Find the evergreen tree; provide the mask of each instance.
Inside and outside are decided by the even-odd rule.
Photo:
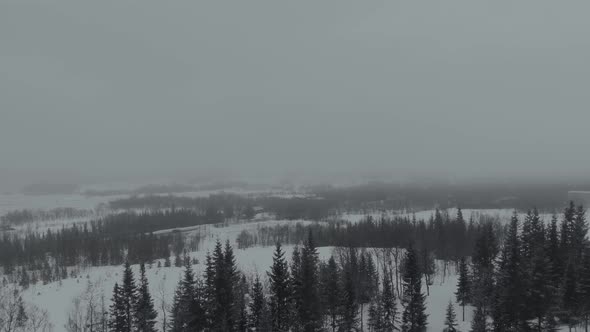
[[[450,300],[446,310],[445,327],[443,331],[446,332],[455,332],[457,331],[457,327],[456,316],[453,305],[451,301]]]
[[[465,321],[465,307],[471,300],[471,283],[467,263],[465,257],[461,257],[459,265],[459,276],[456,294],[455,292],[457,302],[462,306],[462,321]]]
[[[148,280],[145,274],[145,267],[143,263],[140,266],[140,280],[139,291],[137,301],[135,304],[135,327],[137,331],[148,332],[155,332],[156,330],[155,326],[156,322],[157,314],[155,310],[153,300],[149,292]]]
[[[300,321],[304,332],[314,332],[320,330],[322,324],[321,317],[320,298],[319,294],[318,259],[319,261],[317,250],[313,241],[311,231],[310,231],[306,242],[301,253],[301,269],[300,273],[301,279],[300,294],[299,292],[301,306],[299,312]]]
[[[547,237],[546,250],[548,262],[548,267],[550,275],[550,281],[551,285],[556,292],[559,287],[562,279],[563,273],[563,263],[562,258],[560,254],[559,237],[557,226],[557,216],[553,215],[548,231]]]
[[[527,302],[526,306],[531,317],[536,318],[537,322],[537,330],[541,331],[543,327],[547,315],[555,304],[555,299],[556,289],[552,284],[552,276],[551,261],[547,254],[547,251],[542,248],[536,248],[530,262],[530,269],[527,273],[528,287],[526,297]]]
[[[579,308],[584,322],[585,330],[586,332],[588,329],[588,325],[590,317],[590,249],[587,248],[584,255],[582,267],[580,268],[579,277],[578,287],[579,295]]]
[[[113,332],[124,332],[129,331],[125,317],[125,310],[123,294],[120,288],[116,282],[113,291],[112,303],[110,307],[109,318],[109,329]]]
[[[222,322],[221,326],[223,331],[233,331],[237,330],[237,325],[241,317],[240,308],[236,304],[238,299],[236,298],[238,294],[237,289],[241,275],[238,273],[234,254],[228,240],[225,245],[223,256],[223,260],[221,263],[216,265],[221,267],[218,273],[218,279],[216,284],[219,297],[220,311],[220,315]]]
[[[524,274],[522,269],[521,248],[521,244],[518,234],[519,222],[517,213],[515,211],[510,223],[501,255],[497,279],[496,292],[493,315],[495,331],[515,331],[519,329],[523,320],[524,303],[523,298],[525,294],[523,291],[523,280]]]
[[[402,331],[407,332],[420,332],[425,330],[427,325],[427,316],[425,312],[425,297],[421,290],[421,275],[415,251],[412,245],[410,245],[406,253],[404,260],[404,267],[403,282],[404,288],[402,302],[404,309],[402,317]]]
[[[137,286],[136,288],[133,272],[129,263],[130,262],[126,262],[124,266],[123,279],[122,284],[120,288],[121,295],[121,299],[124,311],[125,329],[124,331],[129,332],[133,331],[134,328],[133,319],[135,315],[134,308],[135,310],[135,304],[137,301]]]
[[[264,332],[270,331],[269,320],[269,314],[266,300],[263,291],[263,287],[261,282],[259,276],[256,276],[252,288],[252,297],[251,301],[249,305],[249,320],[248,320],[251,331],[259,332],[263,331]]]
[[[560,245],[561,257],[563,261],[567,261],[571,253],[573,241],[574,222],[575,214],[575,206],[572,200],[569,205],[564,209],[560,232]]]
[[[472,259],[473,271],[473,283],[472,292],[477,291],[477,296],[473,296],[475,306],[482,306],[482,310],[486,313],[486,309],[490,307],[494,291],[494,264],[498,251],[498,246],[496,237],[494,231],[493,224],[488,222],[482,225],[480,233],[476,240]]]
[[[290,284],[290,276],[287,263],[285,258],[285,254],[279,242],[277,243],[273,258],[273,263],[270,271],[268,274],[270,287],[270,308],[272,320],[272,331],[277,332],[286,332],[290,330],[289,311],[289,302],[291,297]]]
[[[575,268],[572,262],[569,262],[567,266],[564,280],[562,288],[562,317],[563,321],[567,323],[571,326],[577,324],[580,302],[580,294],[578,291],[578,276],[576,272]]]
[[[325,311],[329,318],[329,325],[332,331],[335,332],[338,325],[338,316],[340,308],[340,304],[342,293],[340,283],[340,278],[337,264],[334,257],[330,257],[326,267],[322,276],[321,286],[322,292],[322,301]]]
[[[471,332],[486,332],[488,331],[487,327],[487,323],[486,321],[487,319],[483,306],[479,305],[481,306],[477,306],[472,320],[471,328]]]
[[[574,213],[574,217],[571,234],[572,238],[571,242],[572,250],[573,260],[577,265],[581,264],[584,249],[587,245],[587,240],[588,226],[585,215],[585,209],[580,205],[575,209]]]
[[[391,281],[386,274],[383,279],[383,291],[382,295],[380,299],[380,310],[381,318],[379,319],[380,323],[380,327],[382,332],[399,330],[399,327],[397,313],[397,307],[396,302],[395,295]]]
[[[303,307],[302,300],[303,296],[302,291],[303,285],[303,280],[301,264],[301,249],[296,245],[293,250],[291,260],[291,266],[290,285],[291,295],[290,304],[293,311],[290,318],[291,329],[295,332],[301,332],[303,329],[302,313]]]
[[[171,313],[171,332],[186,332],[195,330],[203,327],[203,317],[202,309],[197,296],[197,283],[191,264],[186,264],[183,277],[179,282],[174,298]]]
[[[357,270],[356,255],[354,248],[349,248],[349,252],[346,263],[343,268],[343,285],[342,294],[343,292],[341,307],[340,320],[338,328],[338,331],[343,332],[352,332],[357,331],[358,324],[358,320],[357,316],[358,314],[357,289],[355,281],[355,274]]]
[[[204,285],[202,293],[202,299],[204,310],[204,324],[208,329],[212,329],[214,324],[216,303],[215,278],[215,265],[212,257],[208,252],[206,256],[206,261],[204,277]]]

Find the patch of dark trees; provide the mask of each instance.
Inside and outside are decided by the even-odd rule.
[[[546,182],[542,180],[534,182],[518,181],[506,181],[485,181],[480,182],[451,184],[447,183],[410,183],[402,184],[377,182],[363,185],[348,187],[336,187],[324,186],[311,189],[313,193],[326,199],[338,202],[341,209],[352,211],[395,210],[405,209],[412,210],[423,210],[437,206],[443,209],[459,206],[472,209],[497,208],[514,208],[525,211],[532,206],[536,206],[543,211],[553,211],[568,203],[568,191],[577,190],[586,190],[590,189],[590,183],[579,182],[571,183],[566,181],[554,182]]]
[[[173,231],[165,234],[154,234],[157,230],[199,225],[212,222],[207,217],[190,210],[177,209],[177,210],[137,213],[129,212],[111,215],[82,225],[75,225],[57,230],[49,230],[41,234],[33,233],[22,235],[6,233],[0,238],[0,261],[4,274],[26,287],[31,281],[41,280],[45,283],[62,279],[68,276],[68,267],[84,267],[122,264],[125,260],[134,263],[166,259],[169,265],[171,254],[176,255],[176,263],[185,250],[193,251],[198,249],[201,235],[185,236]]]
[[[61,219],[75,219],[87,217],[94,215],[94,211],[87,209],[80,209],[64,207],[47,210],[38,210],[26,209],[9,211],[4,215],[0,217],[0,222],[4,224],[16,225],[20,225],[37,221],[49,221]]]
[[[268,196],[245,196],[233,194],[218,194],[205,197],[194,198],[170,195],[164,196],[153,195],[149,196],[134,196],[109,202],[110,208],[116,210],[143,209],[161,209],[180,208],[196,210],[202,213],[208,211],[222,211],[226,218],[238,217],[250,220],[255,214],[254,208],[258,207],[263,211],[273,214],[279,219],[295,220],[299,219],[312,220],[322,220],[335,213],[337,206],[335,201],[326,199],[297,197],[287,198]]]
[[[112,331],[126,331],[140,329],[147,332],[162,331],[176,332],[193,331],[233,331],[237,332],[256,331],[369,331],[382,332],[398,330],[405,331],[424,331],[427,325],[427,316],[425,306],[425,295],[421,289],[422,279],[416,251],[410,248],[405,252],[400,277],[402,287],[399,293],[395,291],[390,274],[379,272],[382,268],[370,253],[356,248],[343,248],[327,261],[321,261],[312,236],[308,235],[302,246],[294,249],[289,260],[280,244],[276,245],[272,265],[266,274],[251,276],[246,275],[238,269],[232,247],[227,242],[224,247],[219,241],[206,259],[204,272],[201,276],[194,272],[190,260],[186,259],[184,274],[177,287],[171,307],[167,311],[165,305],[160,307],[161,323],[156,323],[156,312],[145,277],[144,268],[140,269],[139,285],[135,280],[129,265],[125,265],[122,282],[114,287],[107,325]],[[403,307],[398,309],[398,297]]]
[[[432,217],[428,220],[417,220],[413,217],[402,216],[374,218],[370,216],[356,223],[343,222],[316,223],[305,226],[300,223],[293,225],[261,226],[254,231],[244,230],[236,237],[239,248],[245,248],[253,246],[271,246],[278,242],[289,244],[301,243],[305,238],[307,233],[311,231],[318,245],[323,246],[382,248],[405,248],[412,242],[416,247],[433,254],[440,260],[457,261],[462,257],[470,255],[476,239],[484,232],[492,231],[497,237],[501,237],[503,227],[499,219],[480,214],[477,220],[473,219],[466,221],[460,208],[456,216],[451,216],[445,211],[437,209]]]

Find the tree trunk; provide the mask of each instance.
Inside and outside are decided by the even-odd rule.
[[[361,305],[361,331],[364,331],[364,328],[363,323],[364,325],[363,318],[364,305],[362,302]]]
[[[462,306],[462,321],[465,322],[465,304],[463,301]]]

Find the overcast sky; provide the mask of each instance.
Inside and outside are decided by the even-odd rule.
[[[4,0],[0,2],[0,184],[104,177],[172,176],[221,169],[242,174],[287,174],[296,172],[315,174],[379,172],[397,177],[420,173],[455,178],[478,176],[590,174],[590,40],[589,1],[366,1],[267,1],[259,0],[237,1],[46,1]]]

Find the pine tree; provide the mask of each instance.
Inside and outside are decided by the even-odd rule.
[[[216,277],[215,273],[215,265],[212,257],[208,252],[206,256],[206,261],[204,277],[204,285],[202,293],[202,299],[204,310],[204,324],[207,329],[212,329],[214,324],[215,314],[215,308],[217,307],[216,300],[215,281]]]
[[[471,300],[471,284],[468,267],[465,257],[461,257],[459,265],[459,276],[456,293],[455,293],[457,301],[462,307],[462,321],[465,321],[465,307]]]
[[[264,331],[270,331],[267,302],[264,295],[263,288],[262,284],[258,275],[257,275],[254,281],[252,288],[252,299],[249,305],[249,318],[248,320],[250,329],[257,332]]]
[[[147,332],[155,332],[156,330],[155,326],[156,322],[157,314],[155,310],[153,300],[149,292],[148,280],[145,274],[145,267],[143,263],[140,266],[140,281],[138,298],[135,304],[135,327],[138,331]]]
[[[310,230],[307,241],[301,252],[301,269],[300,273],[301,278],[300,299],[301,306],[299,309],[299,315],[302,326],[304,332],[314,332],[320,330],[322,326],[319,290],[318,265],[318,254]]]
[[[303,307],[302,300],[303,296],[302,292],[303,284],[303,280],[301,264],[301,249],[297,246],[295,246],[292,253],[290,268],[291,267],[290,283],[291,295],[290,304],[293,311],[290,318],[291,329],[295,332],[300,332],[303,330],[302,313]]]
[[[290,308],[289,302],[291,297],[290,284],[290,276],[287,263],[285,258],[285,254],[279,242],[277,243],[273,258],[273,263],[270,272],[268,273],[270,288],[270,308],[272,320],[272,331],[277,332],[286,332],[290,330],[289,313]]]
[[[222,330],[227,331],[233,331],[237,330],[238,323],[241,315],[240,308],[236,306],[237,300],[237,287],[240,280],[240,274],[238,273],[234,254],[228,239],[226,242],[222,261],[220,266],[221,270],[217,273],[221,277],[216,284],[219,297],[220,310],[222,323]]]
[[[580,300],[580,294],[578,291],[578,276],[576,272],[575,268],[572,262],[569,262],[567,266],[564,280],[562,288],[562,300],[563,320],[571,326],[577,324],[577,320],[579,312]]]
[[[357,289],[355,281],[355,274],[357,270],[356,255],[354,248],[349,248],[349,254],[343,270],[343,286],[342,293],[343,293],[341,306],[340,321],[338,325],[338,331],[343,332],[352,332],[357,331],[358,321],[357,314],[358,314]]]
[[[494,264],[498,251],[498,246],[492,223],[489,222],[482,225],[480,232],[476,240],[472,259],[473,273],[473,282],[472,293],[477,289],[478,295],[473,297],[473,301],[476,306],[483,306],[484,313],[491,304],[494,291],[494,282],[493,277],[495,268]]]
[[[559,237],[557,229],[557,216],[553,215],[548,231],[547,238],[546,246],[546,250],[548,261],[548,267],[550,275],[550,281],[551,285],[556,292],[559,287],[562,279],[563,273],[563,263],[562,258],[560,254]]]
[[[580,205],[575,209],[571,235],[572,235],[572,242],[571,244],[573,252],[572,253],[574,262],[577,264],[581,264],[584,249],[587,245],[587,240],[588,226],[585,215],[585,209]]]
[[[125,332],[129,330],[127,327],[127,321],[125,317],[125,310],[123,294],[120,288],[116,282],[113,291],[112,303],[110,307],[109,320],[109,329],[113,332]]]
[[[537,328],[540,332],[544,324],[547,315],[555,304],[555,298],[556,290],[552,284],[552,278],[551,261],[547,254],[547,251],[540,247],[535,249],[529,263],[530,269],[527,273],[527,285],[528,287],[526,297],[527,302],[525,305],[530,313],[530,316],[537,319]],[[543,240],[539,239],[537,241],[543,242]]]
[[[579,306],[582,317],[584,321],[585,331],[589,330],[588,329],[588,325],[590,317],[590,249],[587,248],[584,255],[582,267],[580,268],[579,277],[578,287],[579,295]]]
[[[171,332],[186,332],[201,328],[203,324],[202,321],[203,316],[201,306],[196,295],[197,293],[197,283],[191,265],[187,264],[184,271],[183,278],[180,280],[175,293],[171,313]]]
[[[122,299],[121,299],[124,311],[125,327],[125,332],[131,332],[134,328],[133,319],[135,315],[134,308],[135,310],[135,304],[137,301],[137,286],[136,288],[133,272],[129,263],[130,262],[126,262],[124,266],[123,279],[120,289]]]
[[[380,323],[380,327],[382,332],[399,330],[399,327],[397,313],[397,307],[396,302],[395,295],[391,281],[386,274],[383,279],[383,292],[380,298],[380,310],[381,318],[379,319]]]
[[[455,332],[457,331],[457,327],[456,316],[453,305],[451,301],[450,300],[446,310],[445,327],[444,332]]]
[[[573,202],[574,201],[570,201],[569,206],[564,209],[560,232],[560,245],[561,257],[563,261],[567,261],[571,253],[573,242],[574,219],[575,217],[575,206]]]
[[[486,315],[484,311],[483,306],[477,306],[472,320],[471,328],[471,332],[488,332],[486,319],[487,319]]]
[[[382,331],[382,316],[383,316],[381,304],[381,294],[369,305],[369,313],[368,322],[369,330],[373,332],[378,332]]]
[[[519,222],[517,213],[515,211],[511,220],[502,252],[497,279],[496,292],[493,314],[495,330],[501,331],[510,330],[518,330],[523,320],[524,303],[523,302],[524,293],[522,280],[524,276],[522,268],[521,249],[520,239],[518,235]]]
[[[404,289],[402,303],[404,307],[402,318],[402,331],[407,332],[420,332],[425,330],[427,325],[427,316],[425,312],[425,297],[421,290],[421,275],[415,251],[412,245],[410,245],[406,253],[404,260],[404,270],[403,279]]]
[[[322,286],[322,300],[325,311],[329,318],[329,325],[333,332],[335,331],[338,325],[338,316],[340,308],[340,302],[342,294],[340,283],[340,278],[337,264],[333,256],[329,258],[327,266],[324,271],[323,277],[321,282]]]

